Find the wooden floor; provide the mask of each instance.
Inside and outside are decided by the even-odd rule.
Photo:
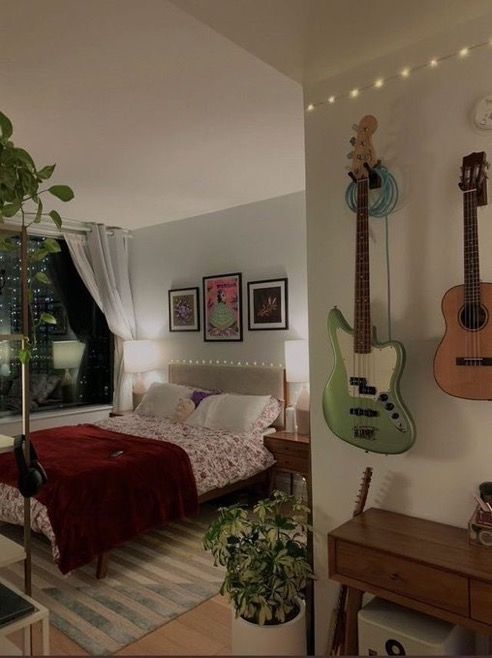
[[[195,655],[231,655],[230,644],[231,612],[229,603],[222,597],[218,595],[150,633],[144,637],[120,650],[116,655]],[[51,625],[51,656],[66,656],[89,655],[81,647]],[[36,631],[33,635],[33,649],[35,654],[39,654],[39,645]],[[21,638],[11,638],[17,641],[20,645]]]

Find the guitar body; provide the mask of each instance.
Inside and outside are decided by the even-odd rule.
[[[456,397],[479,400],[492,400],[492,319],[489,311],[492,307],[492,283],[480,283],[480,311],[477,307],[469,309],[467,318],[466,314],[464,285],[458,285],[448,290],[442,299],[442,311],[446,324],[445,334],[437,350],[434,361],[434,376],[440,388],[445,392]]]
[[[331,430],[341,439],[357,447],[368,451],[387,454],[397,454],[408,450],[415,441],[415,431],[413,421],[401,398],[399,384],[405,361],[404,347],[397,341],[378,343],[374,336],[370,352],[366,354],[354,354],[354,342],[353,331],[339,310],[335,308],[330,311],[328,318],[328,331],[334,354],[335,360],[332,372],[323,394],[323,410],[326,421]]]

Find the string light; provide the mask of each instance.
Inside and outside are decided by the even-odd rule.
[[[379,78],[369,84],[355,88],[347,92],[329,96],[324,100],[316,102],[312,102],[307,105],[306,110],[310,112],[320,107],[328,105],[334,104],[335,100],[358,97],[362,93],[374,89],[379,89],[387,83],[407,78],[412,74],[428,69],[436,68],[440,63],[449,60],[466,58],[474,50],[492,46],[492,37],[491,39],[466,47],[464,47],[457,51],[433,58],[426,63],[410,67],[405,67],[400,71],[384,78]]]

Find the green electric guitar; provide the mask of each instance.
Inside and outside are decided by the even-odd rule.
[[[323,411],[328,426],[341,439],[364,450],[387,454],[402,453],[411,447],[415,439],[415,431],[413,421],[401,398],[399,384],[405,361],[405,353],[402,344],[394,341],[379,344],[371,324],[370,301],[368,195],[370,188],[379,186],[378,165],[371,139],[378,125],[374,116],[366,115],[357,128],[357,137],[350,140],[354,146],[350,175],[357,187],[355,298],[354,329],[349,326],[342,314],[336,307],[330,311],[328,318],[328,330],[334,354],[334,367],[323,394]]]

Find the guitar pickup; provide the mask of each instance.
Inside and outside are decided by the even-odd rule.
[[[353,386],[365,386],[367,383],[367,379],[362,377],[350,377],[350,385]]]
[[[376,395],[376,388],[372,386],[360,385],[359,387],[359,391],[361,394],[372,395]]]
[[[350,408],[350,415],[360,416],[371,417],[375,417],[379,415],[378,411],[368,408]]]

